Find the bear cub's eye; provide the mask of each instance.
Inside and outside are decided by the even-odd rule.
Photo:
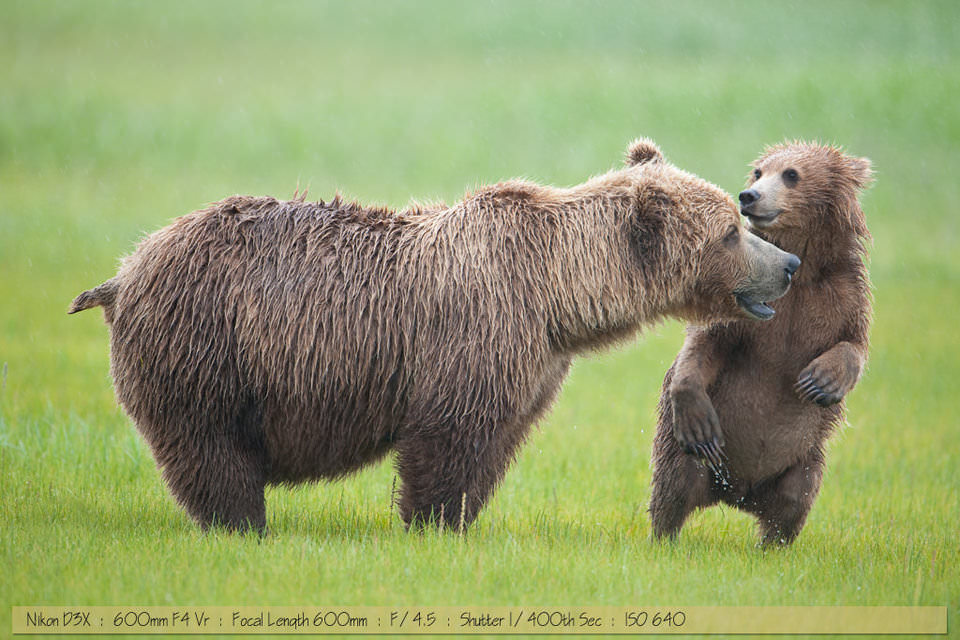
[[[794,169],[790,168],[785,170],[782,174],[784,181],[787,186],[792,186],[796,184],[799,180],[799,173]]]
[[[754,169],[753,174],[754,181],[755,180],[759,180],[762,175],[762,171],[759,169]]]

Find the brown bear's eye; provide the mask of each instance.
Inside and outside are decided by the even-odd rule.
[[[732,247],[736,245],[739,239],[739,230],[735,225],[731,225],[723,239],[723,243],[728,247]]]
[[[792,186],[796,184],[799,180],[799,175],[797,171],[791,168],[785,170],[782,175],[785,183],[788,186]]]
[[[753,174],[753,178],[756,180],[760,179],[762,172],[760,169],[754,169]]]

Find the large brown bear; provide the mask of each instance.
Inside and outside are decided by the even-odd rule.
[[[460,529],[472,521],[501,478],[531,426],[552,403],[574,356],[625,338],[666,314],[698,322],[738,317],[785,293],[798,259],[743,231],[734,201],[720,189],[667,163],[654,143],[640,139],[629,148],[627,166],[564,190],[515,180],[480,189],[454,206],[396,212],[348,204],[233,197],[183,217],[145,239],[109,281],[76,297],[70,313],[101,305],[111,330],[112,373],[119,401],[146,439],[172,493],[199,525],[265,529],[264,485],[338,478],[395,452],[402,485],[400,512],[406,523],[436,522]]]
[[[824,442],[844,416],[843,398],[857,383],[866,362],[871,311],[870,286],[864,260],[868,231],[857,195],[872,179],[869,160],[851,157],[832,147],[798,142],[770,147],[753,165],[747,188],[739,196],[743,212],[758,235],[803,259],[790,294],[771,305],[777,316],[767,323],[734,322],[707,327],[690,326],[685,343],[665,378],[660,403],[660,417],[652,455],[654,470],[650,510],[655,537],[676,536],[688,515],[695,509],[722,501],[757,516],[763,543],[790,543],[802,528],[820,488],[824,461]]]

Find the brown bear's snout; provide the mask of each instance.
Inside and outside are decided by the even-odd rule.
[[[801,261],[796,255],[783,251],[774,245],[749,232],[746,236],[747,251],[750,266],[746,278],[737,288],[735,292],[737,302],[741,309],[750,317],[763,320],[772,318],[775,312],[767,303],[784,295],[790,287],[792,276],[800,266]]]
[[[784,269],[787,275],[788,282],[795,273],[801,264],[801,260],[796,255],[792,254],[788,254],[787,263]]]

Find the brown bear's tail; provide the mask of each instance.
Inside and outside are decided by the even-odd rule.
[[[109,280],[93,289],[83,292],[74,299],[67,313],[71,314],[98,306],[111,307],[115,300],[118,288],[118,284],[115,278]]]

